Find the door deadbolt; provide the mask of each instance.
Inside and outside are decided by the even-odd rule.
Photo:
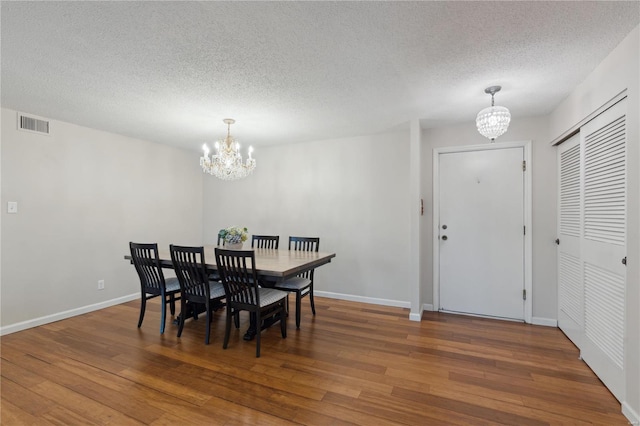
[[[446,241],[448,238],[446,235],[443,235],[441,238],[441,239]]]
[[[443,227],[441,228],[446,230],[447,229],[447,225],[446,224],[442,226]]]

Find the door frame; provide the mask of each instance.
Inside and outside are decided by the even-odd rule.
[[[532,288],[532,204],[531,177],[532,165],[531,156],[531,140],[506,142],[443,148],[434,148],[433,153],[433,235],[432,239],[433,251],[433,310],[440,311],[440,272],[439,268],[440,250],[439,238],[440,230],[440,188],[439,166],[441,154],[505,149],[522,147],[526,166],[524,173],[524,220],[526,231],[524,238],[524,286],[527,296],[524,307],[524,320],[526,324],[532,322],[532,301],[533,297]]]

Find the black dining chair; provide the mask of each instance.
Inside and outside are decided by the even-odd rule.
[[[272,324],[279,320],[282,338],[286,338],[286,301],[287,293],[273,288],[263,288],[258,285],[258,279],[255,267],[255,252],[251,250],[228,250],[215,248],[216,262],[225,289],[227,306],[225,332],[223,348],[226,349],[229,341],[232,317],[235,317],[236,329],[238,325],[238,316],[241,311],[248,311],[255,316],[256,338],[256,357],[260,357],[260,352],[262,324]]]
[[[160,333],[164,333],[166,321],[166,305],[169,304],[171,315],[175,315],[175,301],[181,299],[175,296],[180,293],[180,286],[177,277],[165,278],[161,266],[158,253],[158,247],[156,243],[151,243],[147,244],[130,242],[130,246],[131,258],[139,277],[141,286],[141,304],[138,325],[138,329],[142,325],[146,309],[146,304],[147,300],[157,297],[162,298]]]
[[[279,247],[279,236],[261,235],[252,235],[251,248],[255,248],[278,249]]]
[[[308,295],[313,315],[316,315],[313,292],[314,269],[311,269],[285,281],[274,284],[274,288],[290,292],[295,292],[296,296],[296,328],[300,328],[301,312],[301,302],[302,298]],[[301,237],[289,236],[289,250],[298,251],[319,251],[319,238],[315,237]]]
[[[170,250],[172,262],[180,285],[181,295],[181,310],[179,327],[177,336],[180,337],[184,327],[185,318],[189,308],[187,302],[191,303],[194,314],[194,318],[197,318],[197,306],[192,306],[195,304],[203,304],[206,314],[206,329],[205,344],[209,344],[212,316],[212,311],[216,308],[220,306],[220,302],[225,298],[225,293],[223,285],[219,282],[211,281],[206,266],[203,246],[194,247],[170,245]]]

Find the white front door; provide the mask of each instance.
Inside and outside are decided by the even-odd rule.
[[[439,210],[439,266],[440,310],[519,320],[524,320],[525,263],[524,258],[525,242],[523,146],[460,152],[447,152],[438,154]]]

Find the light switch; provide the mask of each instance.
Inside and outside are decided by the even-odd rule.
[[[8,213],[12,213],[14,214],[18,212],[18,203],[14,201],[9,201],[8,204],[7,211]]]

